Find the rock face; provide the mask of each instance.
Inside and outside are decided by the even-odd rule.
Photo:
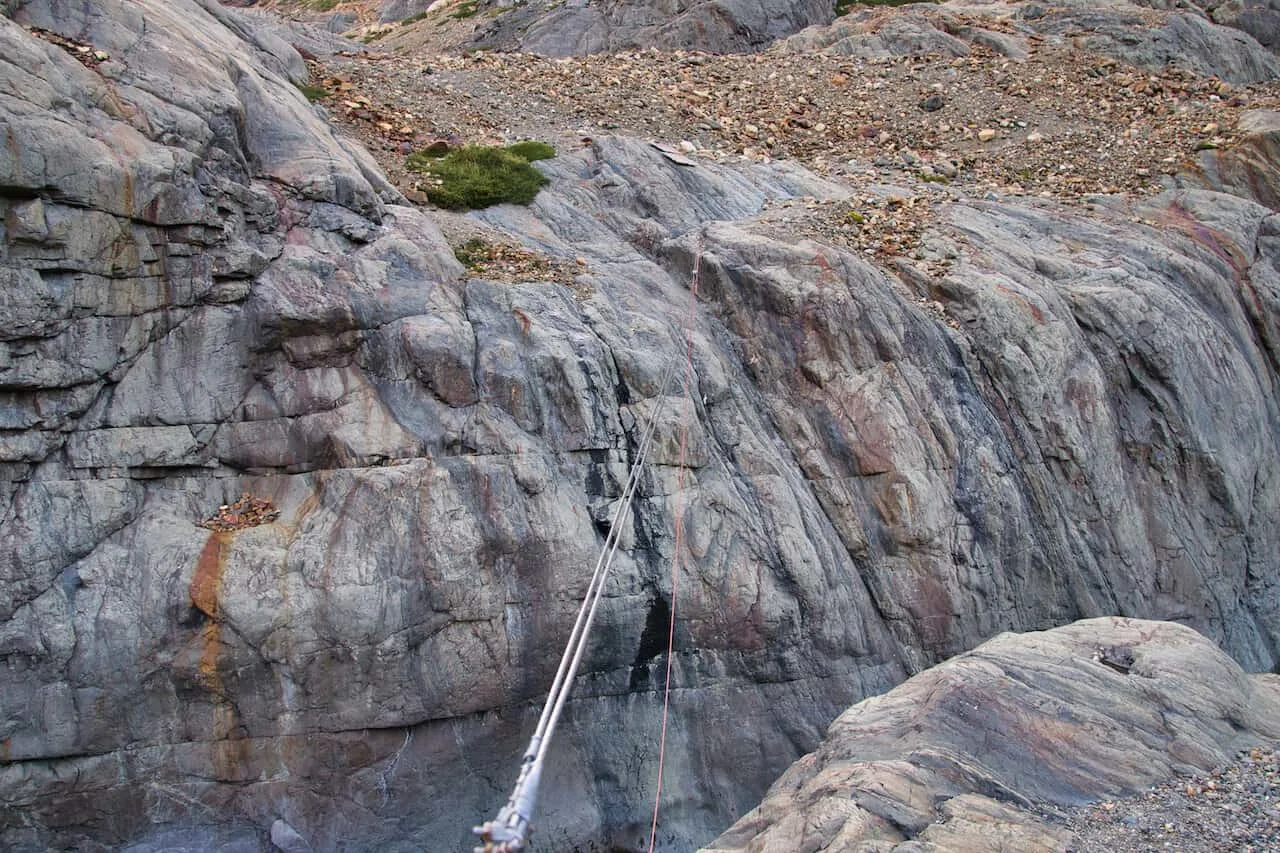
[[[1273,51],[1280,49],[1280,6],[1273,0],[1193,0],[1193,7],[1202,10],[1209,19],[1219,24],[1239,29],[1247,33],[1260,43]],[[1173,0],[1139,0],[1139,4],[1156,8],[1185,8],[1186,4]]]
[[[826,26],[814,26],[785,40],[784,48],[797,52],[819,50],[859,57],[918,56],[929,54],[958,57],[968,56],[974,44],[1018,60],[1025,59],[1027,38],[1074,41],[1083,48],[1146,69],[1156,70],[1172,64],[1203,76],[1216,76],[1231,83],[1254,83],[1274,79],[1280,72],[1280,63],[1264,44],[1234,18],[1219,21],[1193,11],[1174,11],[1156,15],[1127,0],[1052,3],[1002,1],[982,4],[952,0],[940,5],[920,3],[890,13],[876,7],[854,10]]]
[[[687,3],[682,0],[609,0],[603,3],[574,2],[556,3],[534,0],[506,11],[476,35],[477,46],[507,49],[515,47],[528,52],[558,57],[630,48],[654,46],[664,49],[690,48],[718,53],[757,49],[811,25],[829,22],[833,13],[831,0],[696,0]],[[413,13],[412,5],[394,0],[388,6],[394,18]]]
[[[705,853],[816,853],[820,851],[1065,851],[1072,837],[1043,816],[1045,807],[1066,806],[1135,793],[1175,773],[1213,769],[1250,746],[1274,743],[1280,736],[1280,676],[1247,676],[1238,665],[1195,631],[1167,623],[1103,617],[1042,633],[1002,635],[969,652],[916,676],[885,695],[861,702],[836,719],[819,749],[801,759],[781,777],[761,804],[707,848]]]
[[[587,261],[577,287],[468,279],[429,216],[404,204],[362,151],[337,136],[297,90],[304,64],[283,40],[211,0],[11,1],[0,19],[0,253],[0,845],[8,849],[453,850],[504,800],[647,418],[659,418],[659,438],[540,799],[538,849],[640,844],[647,831],[677,511],[683,516],[672,723],[660,850],[692,850],[744,813],[841,710],[1003,630],[1041,628],[1108,612],[1178,620],[1198,628],[1251,671],[1280,662],[1280,414],[1277,410],[1280,222],[1263,196],[1230,196],[1239,172],[1207,162],[1184,188],[1149,201],[1099,200],[1094,210],[986,200],[947,206],[924,248],[947,272],[901,263],[890,271],[821,244],[775,239],[755,219],[766,201],[846,193],[795,166],[703,166],[636,140],[604,138],[540,165],[553,180],[531,208],[497,207],[474,217],[550,254]],[[697,381],[689,396],[663,379],[689,332]],[[213,515],[234,516],[241,495],[274,507],[244,525],[200,527]],[[681,425],[689,428],[688,470],[678,471]],[[1249,165],[1275,186],[1273,159]]]

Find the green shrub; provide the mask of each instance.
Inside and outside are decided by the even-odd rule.
[[[449,15],[450,18],[460,20],[475,16],[478,12],[479,0],[465,0],[457,5]]]
[[[412,153],[406,159],[406,168],[425,173],[434,180],[425,188],[428,199],[440,207],[456,210],[478,209],[502,203],[529,204],[548,179],[530,165],[529,159],[509,149],[487,146],[470,145],[451,150],[443,156],[435,156],[423,151]],[[547,155],[540,147],[535,153]]]
[[[520,157],[529,162],[553,158],[556,153],[554,147],[547,143],[533,140],[526,140],[507,146],[507,151]]]
[[[308,0],[306,5],[312,10],[318,12],[328,12],[335,8],[338,4],[339,0]]]

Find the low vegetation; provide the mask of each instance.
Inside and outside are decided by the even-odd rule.
[[[308,100],[313,102],[321,100],[331,94],[325,87],[311,84],[303,83],[296,86]]]
[[[556,153],[554,147],[547,143],[534,140],[526,140],[511,145],[506,148],[507,151],[520,157],[529,162],[553,158]]]
[[[835,13],[837,17],[845,14],[859,7],[870,6],[900,6],[918,2],[937,2],[937,0],[836,0]]]
[[[530,165],[530,161],[554,157],[554,149],[545,143],[523,142],[506,148],[491,146],[470,145],[440,153],[429,149],[411,154],[406,158],[406,166],[409,170],[426,174],[431,179],[424,188],[428,200],[440,207],[455,210],[479,209],[502,203],[529,204],[549,180]]]
[[[493,246],[480,238],[474,237],[453,248],[453,252],[457,260],[469,271],[473,272],[479,270],[493,258]]]
[[[464,0],[456,5],[449,14],[450,18],[461,20],[475,16],[479,10],[479,4],[478,0]]]

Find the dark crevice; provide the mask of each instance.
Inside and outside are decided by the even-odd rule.
[[[666,652],[670,628],[671,612],[667,599],[659,592],[651,599],[636,655],[632,665],[629,682],[629,691],[645,690],[649,683],[649,664],[655,659]]]

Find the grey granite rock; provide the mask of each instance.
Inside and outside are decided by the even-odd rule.
[[[1275,56],[1246,30],[1212,18],[1200,11],[1171,11],[1154,27],[1137,8],[1139,4],[1125,0],[1094,2],[1063,0],[1050,4],[1002,0],[977,4],[971,0],[950,0],[941,4],[915,4],[889,15],[877,8],[856,9],[827,25],[812,26],[782,41],[780,49],[795,52],[818,50],[859,57],[946,55],[967,56],[973,43],[1018,60],[1026,57],[1028,39],[1071,40],[1079,47],[1112,57],[1141,68],[1160,69],[1172,63],[1203,76],[1215,76],[1233,83],[1255,83],[1274,79],[1280,72]],[[993,22],[991,29],[966,22],[985,18]],[[1013,27],[1013,32],[999,32],[998,27]]]
[[[708,847],[705,853],[874,850],[885,851],[999,850],[1064,851],[1072,836],[1045,815],[1055,808],[1135,793],[1177,773],[1210,770],[1234,758],[1244,748],[1273,744],[1280,735],[1280,677],[1248,675],[1205,638],[1182,626],[1140,620],[1092,619],[1043,633],[1002,635],[957,658],[918,675],[884,695],[860,702],[833,722],[821,747],[791,766],[759,806]]]
[[[504,49],[518,48],[528,52],[557,57],[631,48],[654,46],[665,49],[690,49],[720,53],[760,49],[807,26],[831,21],[832,4],[823,0],[698,0],[689,3],[666,0],[612,0],[601,4],[572,0],[566,3],[533,0],[501,8],[505,11],[475,35],[475,46]],[[412,2],[392,0],[383,7],[383,16],[405,17],[418,7]]]
[[[1200,10],[1211,20],[1219,24],[1239,29],[1247,33],[1261,44],[1274,52],[1280,47],[1280,5],[1274,0],[1194,0],[1189,4],[1181,0],[1137,0],[1138,5],[1164,9],[1191,8]]]

